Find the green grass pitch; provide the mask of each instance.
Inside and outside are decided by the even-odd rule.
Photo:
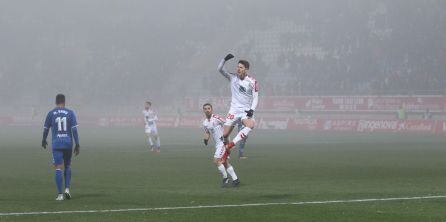
[[[84,210],[111,210],[115,209],[209,206],[231,204],[270,203],[366,199],[372,198],[409,197],[435,195],[446,195],[446,139],[439,136],[427,135],[369,134],[315,134],[275,131],[253,131],[246,148],[247,160],[238,160],[234,154],[231,161],[243,184],[237,188],[220,188],[221,177],[211,161],[213,150],[212,146],[205,147],[202,143],[202,130],[160,129],[162,152],[158,154],[150,152],[146,146],[142,129],[126,128],[98,128],[90,129],[80,128],[81,154],[73,160],[72,190],[73,199],[60,202],[55,201],[56,194],[50,151],[40,148],[41,128],[3,127],[0,132],[0,213]],[[8,216],[0,216],[0,221],[192,221],[376,221],[446,221],[446,198],[405,200],[347,203],[257,206],[247,207],[201,208],[99,213],[100,212],[61,214]]]

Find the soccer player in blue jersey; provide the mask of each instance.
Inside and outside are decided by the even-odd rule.
[[[48,144],[47,139],[50,127],[52,131],[52,145],[53,163],[55,170],[55,177],[58,193],[56,200],[71,199],[70,189],[71,171],[71,158],[73,153],[77,156],[80,151],[79,139],[78,134],[76,117],[73,111],[65,108],[65,96],[59,93],[56,97],[56,107],[48,113],[45,121],[42,142],[42,146],[45,150]],[[62,190],[63,178],[65,183],[65,191],[63,192]],[[73,152],[73,139],[74,137],[75,147]],[[62,169],[64,169],[63,175],[62,174]]]

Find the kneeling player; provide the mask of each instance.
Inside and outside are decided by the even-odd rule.
[[[225,121],[217,115],[213,115],[212,105],[208,103],[203,105],[203,111],[206,117],[203,121],[203,125],[205,132],[204,144],[207,145],[209,140],[212,135],[215,142],[216,148],[214,156],[214,162],[221,173],[223,177],[222,187],[226,187],[229,182],[227,174],[229,173],[232,179],[232,184],[234,187],[239,185],[240,182],[233,168],[229,163],[225,156],[226,150],[223,141],[223,126]]]
[[[151,102],[147,101],[146,103],[145,101],[145,109],[143,110],[145,125],[145,131],[148,145],[150,146],[152,152],[156,149],[157,150],[155,151],[160,152],[160,139],[158,133],[156,122],[158,118],[155,113],[151,108]],[[156,143],[155,146],[152,140],[152,136],[155,140]]]

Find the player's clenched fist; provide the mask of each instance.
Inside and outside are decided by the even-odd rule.
[[[248,113],[246,115],[246,116],[251,118],[253,116],[254,112],[255,111],[251,109],[244,112]]]
[[[233,56],[235,55],[229,54],[225,56],[224,60],[227,61],[235,57]]]

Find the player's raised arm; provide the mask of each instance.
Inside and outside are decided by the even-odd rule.
[[[222,59],[218,66],[218,70],[223,76],[229,80],[230,80],[230,77],[231,73],[227,72],[224,68],[224,66],[225,62],[235,57],[231,54],[227,54],[229,55],[226,55],[224,59]]]

